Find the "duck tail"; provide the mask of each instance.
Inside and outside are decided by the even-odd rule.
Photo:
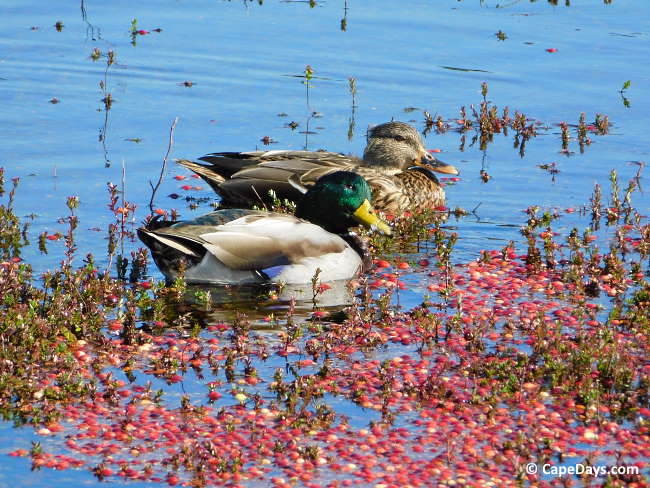
[[[175,162],[200,176],[205,181],[213,188],[215,192],[219,193],[219,185],[225,181],[229,176],[222,175],[213,165],[206,165],[188,160],[184,159],[176,159]]]
[[[137,233],[139,238],[150,250],[151,254],[159,268],[163,269],[172,269],[180,266],[180,261],[184,261],[186,266],[191,266],[197,264],[202,258],[205,253],[205,249],[201,245],[179,236],[168,235],[163,233],[158,233],[145,228],[138,228]]]

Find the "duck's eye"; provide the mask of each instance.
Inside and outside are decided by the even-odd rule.
[[[404,137],[400,135],[396,135],[395,137],[394,135],[394,139],[397,141],[401,142],[405,141],[405,138]]]
[[[354,185],[350,183],[346,184],[345,183],[345,188],[350,189],[348,190],[352,190],[354,189]]]

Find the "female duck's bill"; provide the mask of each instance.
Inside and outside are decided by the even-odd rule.
[[[319,269],[321,282],[352,278],[360,272],[367,257],[358,237],[350,233],[349,229],[359,224],[390,234],[390,227],[375,215],[370,204],[370,190],[365,180],[357,174],[349,172],[336,172],[321,178],[303,197],[297,205],[296,216],[252,210],[220,210],[186,222],[179,222],[167,227],[137,229],[140,239],[150,248],[155,262],[169,281],[183,275],[188,283],[234,284],[267,283],[309,283]]]

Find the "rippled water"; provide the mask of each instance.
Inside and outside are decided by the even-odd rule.
[[[462,171],[462,180],[448,189],[448,205],[475,211],[474,215],[447,224],[459,232],[456,260],[473,260],[480,249],[500,248],[511,239],[520,240],[518,229],[525,219],[522,211],[531,204],[564,209],[587,204],[595,182],[606,188],[609,171],[617,170],[622,186],[638,172],[638,162],[648,160],[647,116],[650,106],[647,54],[650,46],[650,5],[646,2],[584,0],[556,6],[549,2],[444,1],[376,2],[337,1],[321,2],[233,2],[213,1],[87,2],[64,5],[30,1],[4,1],[0,33],[1,164],[9,177],[21,177],[16,206],[20,215],[34,214],[31,233],[64,231],[56,219],[66,214],[65,197],[76,194],[80,199],[79,256],[91,251],[101,260],[106,248],[104,230],[113,217],[107,210],[106,182],[120,183],[125,166],[126,199],[138,203],[137,220],[146,217],[151,182],[156,180],[167,148],[170,125],[177,116],[172,157],[197,157],[211,151],[261,149],[265,135],[278,142],[270,148],[318,148],[361,154],[367,126],[393,119],[408,121],[424,129],[423,110],[455,121],[461,108],[481,103],[481,82],[489,84],[488,101],[542,122],[539,135],[527,143],[523,158],[513,146],[513,135],[498,134],[484,151],[468,132],[464,145],[459,132],[429,133],[425,143]],[[561,153],[560,122],[576,124],[582,111],[590,123],[598,113],[607,115],[612,123],[609,136],[594,136],[583,154],[572,140],[569,155]],[[191,211],[183,200],[171,200],[167,194],[187,194],[171,176],[185,173],[171,163],[155,204],[191,217],[209,207]],[[23,486],[40,486],[41,475],[15,474],[12,467],[22,461],[1,461],[0,487],[19,477]],[[47,257],[28,249],[24,257],[40,271],[55,266],[60,258],[54,242]],[[413,287],[399,298],[406,307],[422,300],[421,276],[412,276]],[[316,75],[308,95],[301,74],[310,64]],[[100,81],[115,100],[109,113],[105,112]],[[650,207],[647,192],[635,196],[641,213]],[[558,227],[575,226],[576,214],[565,214]],[[559,173],[553,176],[537,166],[555,162]],[[89,479],[89,474],[66,474],[57,482],[63,487],[69,477]],[[150,32],[132,39],[130,29],[134,18],[138,29]],[[353,106],[348,79],[355,78],[358,92]],[[106,52],[114,51],[117,63],[106,70]],[[624,94],[631,106],[626,107],[620,90],[627,79],[632,84]],[[3,445],[16,431],[4,428],[0,433]],[[96,47],[105,56],[94,62],[89,56]],[[191,196],[213,197],[205,186]],[[28,442],[27,434],[0,452]],[[479,175],[482,169],[492,177],[486,184]],[[296,130],[285,127],[291,120],[300,124]],[[506,40],[497,39],[498,30],[506,34]],[[60,33],[53,25],[64,22]]]

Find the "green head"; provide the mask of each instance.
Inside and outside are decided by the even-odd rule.
[[[360,224],[370,228],[374,227],[386,234],[390,234],[390,227],[375,215],[370,205],[371,191],[366,181],[356,173],[339,171],[321,177],[308,191],[297,205],[296,216],[308,220],[330,232],[340,234],[345,233],[350,228]]]

